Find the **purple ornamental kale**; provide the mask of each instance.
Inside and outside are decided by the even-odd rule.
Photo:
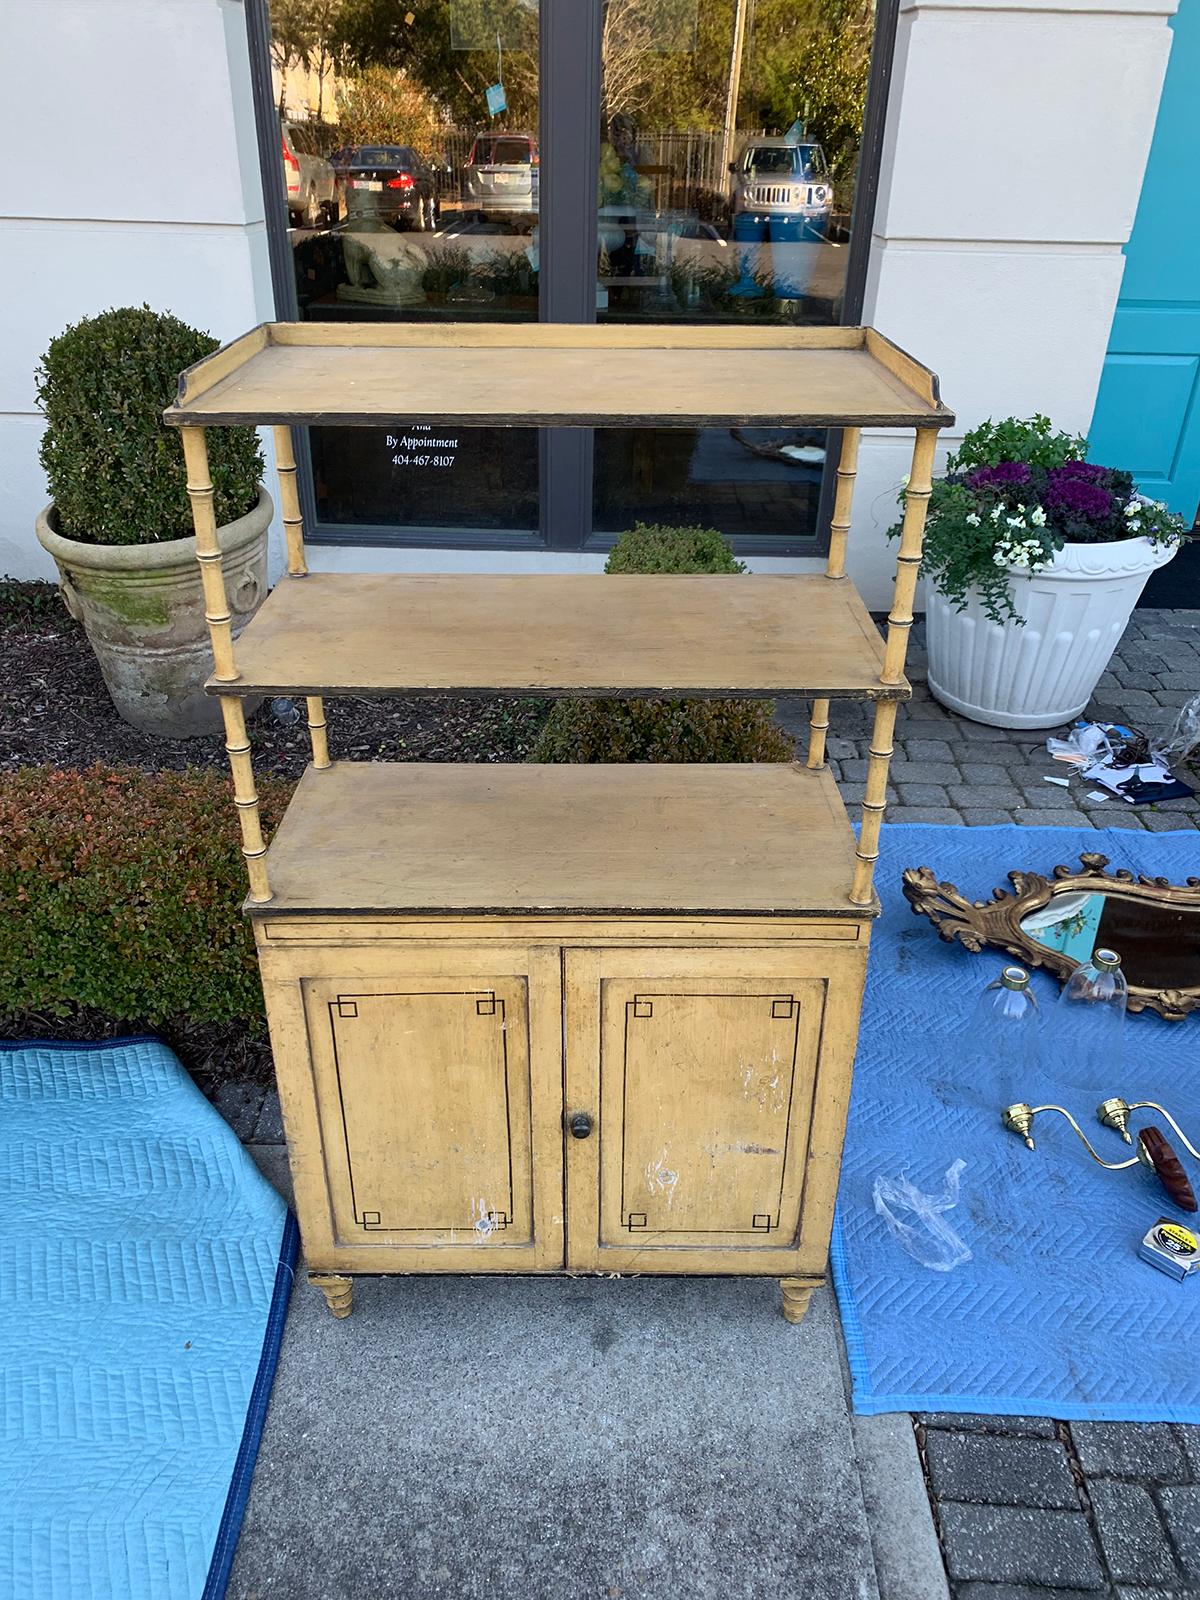
[[[993,466],[986,466],[975,469],[967,478],[967,485],[972,489],[990,489],[1002,491],[1026,485],[1030,482],[1030,470],[1027,464],[1013,461],[1006,461]]]
[[[1080,460],[1070,460],[1055,468],[1050,469],[1047,475],[1049,482],[1053,483],[1070,479],[1103,485],[1107,485],[1112,477],[1111,469],[1096,463]]]
[[[1046,486],[1042,496],[1043,505],[1048,513],[1059,512],[1066,520],[1104,524],[1114,515],[1115,503],[1112,494],[1104,485],[1109,476],[1108,469],[1090,463],[1071,462],[1048,472]]]

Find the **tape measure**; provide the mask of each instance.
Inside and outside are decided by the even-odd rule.
[[[1200,1237],[1189,1228],[1169,1218],[1160,1217],[1147,1232],[1142,1241],[1138,1253],[1140,1258],[1178,1280],[1183,1280],[1200,1268]]]

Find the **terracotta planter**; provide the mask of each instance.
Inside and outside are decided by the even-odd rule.
[[[223,725],[218,703],[203,692],[203,682],[213,668],[194,538],[142,545],[98,545],[65,538],[57,529],[57,514],[52,504],[37,517],[36,531],[40,542],[56,562],[66,608],[85,628],[112,700],[123,718],[141,731],[175,739],[212,733]],[[267,593],[267,538],[274,505],[261,484],[256,505],[243,517],[218,529],[235,635],[251,617]]]
[[[961,613],[929,584],[926,591],[926,619],[930,692],[945,706],[971,719],[999,727],[1018,729],[1048,728],[1071,721],[1083,711],[1120,640],[1149,575],[1172,558],[1180,545],[1158,545],[1142,537],[1101,544],[1067,544],[1041,573],[1031,576],[1026,569],[1008,568],[1015,608],[1025,623],[991,621],[978,599],[972,596]]]

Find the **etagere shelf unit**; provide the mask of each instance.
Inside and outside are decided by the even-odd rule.
[[[337,1316],[350,1313],[353,1275],[401,1272],[730,1273],[779,1277],[786,1318],[797,1322],[824,1277],[875,896],[872,884],[923,533],[937,430],[953,421],[930,372],[870,328],[332,325],[263,325],[187,370],[165,421],[181,428],[215,666],[207,688],[221,699],[249,881],[249,895],[308,1270]],[[820,426],[843,430],[826,572],[789,576],[310,575],[307,567],[290,428],[302,424],[384,427],[402,417],[447,426]],[[806,765],[488,766],[330,762],[323,701],[327,695],[805,696],[812,704]],[[235,424],[274,426],[288,572],[234,644],[216,533],[204,429]],[[915,430],[892,609],[881,639],[844,568],[860,432],[864,427]],[[260,694],[305,696],[313,757],[268,850],[261,831],[242,699]],[[862,823],[857,844],[824,759],[832,698],[876,702]]]

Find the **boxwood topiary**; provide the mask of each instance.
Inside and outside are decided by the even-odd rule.
[[[163,425],[160,414],[175,397],[179,372],[218,348],[219,341],[171,316],[142,307],[111,310],[73,325],[52,341],[37,373],[37,392],[48,423],[39,452],[57,512],[59,530],[65,537],[93,544],[148,544],[188,537],[192,532],[184,462],[178,432]],[[213,429],[207,433],[217,524],[230,523],[253,508],[264,463],[253,429]]]
[[[748,762],[791,761],[795,751],[790,737],[773,724],[774,704],[758,700],[657,700],[573,699],[556,703],[529,757],[530,761],[558,763],[647,762]],[[606,563],[606,573],[713,573],[737,575],[747,569],[736,559],[728,542],[716,529],[693,526],[675,528],[639,523],[619,537]]]

